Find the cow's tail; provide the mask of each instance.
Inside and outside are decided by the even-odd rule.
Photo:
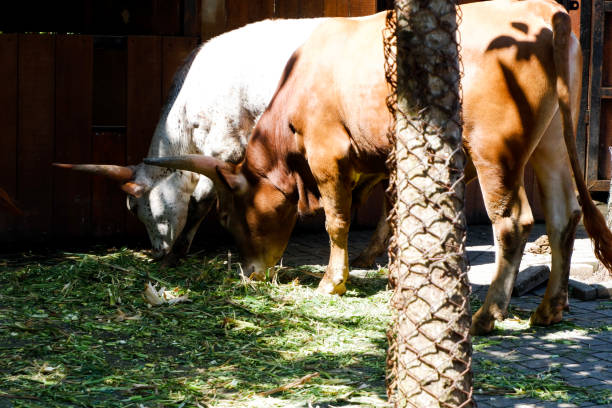
[[[565,12],[560,11],[555,13],[552,20],[553,30],[553,45],[554,61],[557,75],[556,80],[556,86],[559,107],[562,118],[563,134],[581,203],[582,210],[584,215],[583,220],[584,226],[594,245],[594,252],[596,256],[608,270],[612,271],[612,234],[606,225],[606,221],[593,202],[585,182],[580,166],[576,147],[574,126],[571,111],[571,105],[569,65],[569,50],[571,31],[571,23],[569,15]]]

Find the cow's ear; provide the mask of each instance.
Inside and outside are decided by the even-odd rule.
[[[221,183],[227,187],[231,192],[239,194],[244,192],[248,186],[248,182],[243,174],[240,172],[235,173],[235,172],[225,167],[216,166],[215,170]]]
[[[129,195],[135,197],[135,198],[139,198],[146,192],[147,188],[147,187],[132,181],[128,181],[130,182],[122,183],[121,186],[120,185],[121,189],[122,190]]]

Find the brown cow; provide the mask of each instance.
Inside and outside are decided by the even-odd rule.
[[[495,276],[482,308],[473,316],[472,333],[491,332],[494,320],[504,318],[525,243],[533,221],[523,184],[524,167],[530,160],[541,188],[552,252],[552,271],[545,296],[530,322],[545,325],[560,321],[567,302],[568,275],[575,230],[581,211],[574,192],[575,179],[585,215],[585,226],[596,245],[596,254],[608,267],[612,265],[612,235],[589,197],[578,163],[574,139],[580,89],[581,56],[577,40],[571,35],[569,15],[553,0],[531,0],[520,2],[483,2],[462,6],[461,48],[464,70],[463,80],[464,144],[473,164],[468,165],[468,179],[478,174],[497,245]],[[321,25],[289,61],[274,98],[254,130],[244,161],[237,166],[207,157],[197,156],[151,159],[147,163],[199,172],[213,178],[220,191],[220,207],[223,224],[232,232],[245,259],[248,272],[258,278],[278,261],[284,250],[298,213],[311,209],[319,202],[324,209],[331,246],[330,260],[318,291],[343,294],[348,273],[347,239],[353,191],[364,191],[386,175],[385,160],[390,148],[386,134],[391,119],[384,100],[390,91],[384,78],[382,41],[385,13],[362,19],[335,19]]]

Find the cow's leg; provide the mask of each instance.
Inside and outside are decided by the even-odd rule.
[[[328,134],[323,143],[318,139],[304,137],[305,148],[308,153],[308,164],[315,179],[321,196],[320,201],[325,213],[325,224],[330,240],[330,258],[324,275],[318,286],[318,292],[328,294],[342,294],[347,290],[345,286],[349,271],[348,258],[348,237],[351,215],[352,191],[358,178],[355,174],[349,162],[350,141],[343,128],[335,132],[330,129],[322,129],[317,133],[324,133]]]
[[[527,238],[533,223],[533,217],[527,199],[523,183],[523,171],[517,171],[510,187],[505,187],[503,183],[511,180],[499,180],[503,172],[491,166],[479,172],[479,178],[487,207],[487,211],[492,221],[496,250],[496,268],[493,279],[482,306],[473,316],[471,334],[484,334],[490,332],[493,328],[495,320],[503,320],[505,316]]]
[[[568,305],[568,281],[571,263],[571,258],[576,228],[581,216],[581,211],[575,195],[572,173],[567,158],[567,151],[561,137],[561,121],[556,115],[533,155],[531,161],[537,176],[542,201],[544,208],[547,231],[552,254],[551,265],[551,272],[544,297],[542,302],[531,317],[531,324],[540,325],[548,325],[558,322],[562,319],[563,311]]]
[[[321,195],[321,200],[325,213],[325,224],[330,240],[330,258],[324,275],[318,286],[318,292],[328,294],[343,294],[346,290],[345,286],[349,271],[348,264],[348,234],[350,225],[351,197],[351,192],[349,186],[339,182],[327,182],[329,183],[319,184],[319,188]]]

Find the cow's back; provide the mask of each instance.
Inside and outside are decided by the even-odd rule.
[[[358,19],[332,19],[320,25],[306,43],[294,54],[295,62],[294,67],[287,75],[285,92],[293,95],[287,102],[288,119],[296,129],[298,134],[319,139],[310,143],[317,144],[325,143],[325,137],[346,137],[355,167],[365,172],[384,172],[384,161],[389,149],[387,133],[391,117],[384,100],[391,91],[386,82],[383,61],[383,40],[382,31],[384,27],[386,11],[372,16]],[[326,129],[343,127],[344,132],[337,132],[332,135]],[[322,131],[313,131],[314,127]]]
[[[251,24],[213,38],[194,51],[187,68],[179,71],[174,79],[173,93],[170,94],[152,141],[149,157],[191,153],[201,153],[231,161],[239,160],[243,155],[247,137],[259,117],[266,107],[277,86],[278,80],[291,53],[305,41],[319,24],[328,19],[317,19],[267,20]]]
[[[554,80],[555,72],[552,51],[552,31],[550,26],[553,14],[561,8],[555,2],[537,1],[512,2],[492,1],[469,4],[461,7],[460,45],[464,75],[462,79],[464,119],[464,137],[467,144],[476,144],[482,148],[477,154],[500,154],[508,151],[508,146],[514,146],[517,151],[532,152],[557,108]],[[379,172],[389,150],[387,132],[391,117],[384,102],[390,91],[384,75],[383,36],[385,12],[361,19],[331,19],[317,27],[310,38],[294,55],[295,60],[277,94],[286,106],[287,118],[300,133],[316,138],[324,138],[330,135],[306,131],[313,127],[325,129],[334,122],[343,126],[350,141],[355,162],[365,172]]]
[[[540,1],[510,2],[494,2],[472,3],[463,8],[461,31],[461,44],[464,74],[462,79],[464,120],[464,135],[474,161],[502,160],[507,163],[509,170],[522,168],[543,134],[558,106],[555,84],[556,74],[553,56],[552,30],[551,26],[552,16],[559,6]]]

